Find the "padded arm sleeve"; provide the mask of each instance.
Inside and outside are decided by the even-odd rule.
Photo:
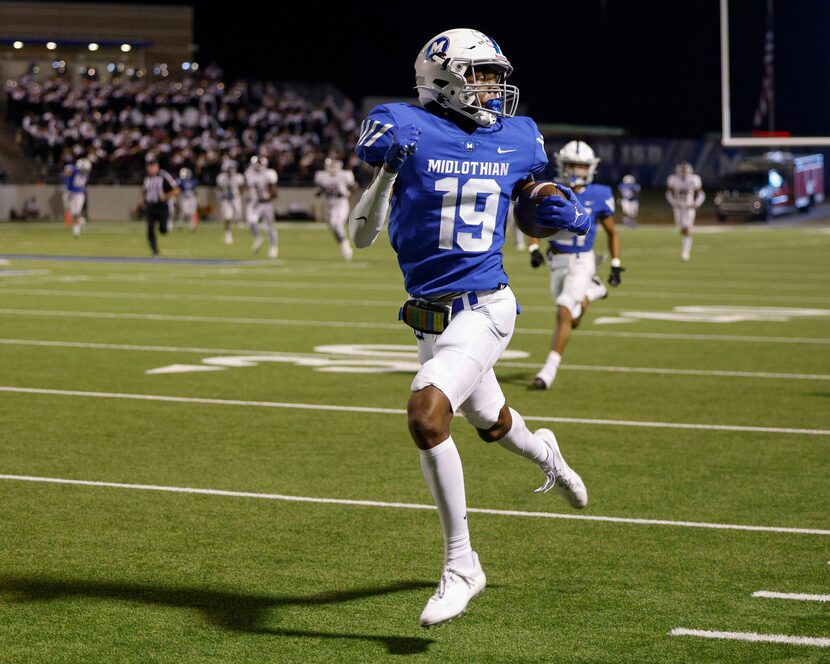
[[[381,168],[379,174],[365,191],[358,202],[352,210],[349,219],[349,225],[350,235],[355,246],[359,248],[371,246],[383,228],[389,208],[389,201],[397,175]]]

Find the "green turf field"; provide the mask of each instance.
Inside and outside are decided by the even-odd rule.
[[[452,430],[464,462],[469,507],[511,512],[469,514],[473,541],[489,579],[488,589],[459,621],[429,632],[418,628],[418,617],[440,574],[442,547],[438,518],[432,504],[404,418],[413,358],[407,348],[378,349],[377,345],[414,347],[413,333],[395,318],[403,298],[401,278],[385,239],[344,264],[327,230],[306,224],[281,228],[279,261],[251,261],[248,235],[237,230],[235,245],[223,246],[218,224],[205,224],[194,234],[182,232],[160,239],[164,257],[234,259],[228,264],[136,263],[10,259],[0,277],[0,662],[377,662],[830,662],[830,602],[752,597],[756,590],[828,596],[830,585],[830,234],[824,225],[699,228],[690,264],[679,262],[680,238],[666,226],[623,231],[624,284],[593,306],[573,338],[553,389],[542,393],[526,389],[546,353],[553,319],[546,271],[529,269],[526,255],[508,247],[505,262],[523,311],[509,349],[519,352],[496,367],[508,399],[535,426],[552,426],[568,461],[586,480],[591,502],[584,512],[573,512],[555,493],[533,495],[543,474],[523,459],[480,442],[463,419]],[[0,224],[0,254],[147,256],[142,225],[98,222],[78,241],[62,226]],[[826,639],[803,646],[671,635],[675,628]],[[23,481],[20,476],[133,485],[101,486]],[[402,364],[397,372],[371,372],[380,353]],[[171,492],[157,487],[221,490],[229,494]]]

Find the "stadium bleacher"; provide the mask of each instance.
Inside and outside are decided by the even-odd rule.
[[[36,161],[44,181],[58,182],[63,165],[85,156],[93,162],[93,180],[99,183],[135,184],[143,177],[145,153],[155,151],[166,168],[191,167],[201,183],[213,182],[225,155],[243,162],[256,153],[265,155],[279,172],[282,184],[298,185],[309,184],[329,151],[349,152],[357,139],[354,104],[331,86],[240,81],[227,84],[217,77],[191,76],[175,80],[147,75],[139,79],[134,72],[132,77],[114,77],[108,81],[94,75],[75,82],[59,75],[43,80],[31,73],[6,83],[7,117],[17,128],[23,151]]]

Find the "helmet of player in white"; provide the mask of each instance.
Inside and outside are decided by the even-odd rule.
[[[250,162],[254,169],[258,170],[263,170],[267,168],[269,163],[267,158],[261,155],[255,155],[251,157]]]
[[[188,179],[190,179],[192,175],[192,171],[188,168],[181,168],[179,172],[179,178],[183,180]]]
[[[575,140],[567,143],[556,155],[556,160],[559,177],[564,180],[567,185],[573,187],[582,187],[592,182],[600,159],[596,157],[592,148],[586,142]]]
[[[221,168],[222,172],[230,172],[232,173],[237,171],[238,167],[238,163],[233,159],[227,158],[222,161]]]
[[[81,158],[76,161],[75,167],[78,169],[85,172],[90,172],[92,167],[89,159],[85,158]]]
[[[341,160],[331,157],[327,157],[324,163],[324,167],[326,171],[333,174],[341,171],[343,167],[343,163]]]
[[[626,174],[622,179],[623,184],[631,185],[636,183],[636,179],[634,175],[630,174]]]
[[[416,87],[422,105],[433,102],[457,112],[486,127],[495,123],[498,116],[511,117],[515,114],[519,97],[518,87],[505,83],[514,69],[495,41],[481,32],[465,28],[448,30],[435,36],[421,49],[415,63]],[[481,71],[493,71],[497,75],[494,81],[478,82]]]
[[[676,165],[675,173],[680,176],[685,176],[693,174],[694,172],[692,165],[688,161],[683,161]]]

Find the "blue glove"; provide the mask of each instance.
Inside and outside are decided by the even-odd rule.
[[[584,208],[570,188],[557,184],[557,186],[565,196],[565,198],[558,196],[547,196],[536,206],[535,217],[536,223],[542,227],[565,230],[580,236],[586,235],[591,226],[590,216],[586,212]]]
[[[384,160],[385,164],[394,172],[398,172],[406,159],[416,152],[421,132],[415,125],[411,124],[406,126],[399,128],[395,135],[392,143],[386,153]]]

